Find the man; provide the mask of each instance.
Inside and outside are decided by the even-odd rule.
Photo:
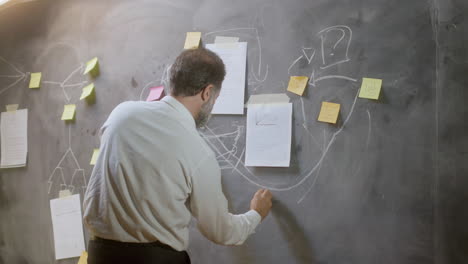
[[[198,226],[201,233],[213,242],[225,245],[238,245],[243,243],[270,211],[272,194],[267,190],[259,190],[254,196],[250,205],[251,210],[244,214],[236,215],[228,213],[227,202],[222,190],[220,169],[213,152],[195,129],[205,125],[209,119],[211,111],[219,94],[225,74],[225,68],[221,59],[214,52],[201,48],[182,52],[171,67],[170,78],[170,95],[157,102],[125,102],[115,108],[101,129],[101,140],[100,155],[93,171],[84,199],[84,221],[91,234],[91,239],[88,246],[88,264],[119,263],[191,263],[186,251],[188,244],[188,227],[192,214],[198,221]]]

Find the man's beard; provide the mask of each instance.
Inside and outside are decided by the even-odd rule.
[[[216,96],[212,95],[209,100],[209,101],[203,104],[199,113],[196,119],[195,118],[196,127],[199,128],[203,127],[207,124],[211,117],[211,113],[214,105],[215,103],[215,97]]]

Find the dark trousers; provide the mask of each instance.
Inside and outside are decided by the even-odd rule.
[[[96,238],[97,239],[90,240],[88,246],[88,264],[190,264],[190,259],[186,251],[177,251],[168,246],[158,242],[148,243],[128,243]]]

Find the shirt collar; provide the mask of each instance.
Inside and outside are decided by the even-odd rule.
[[[186,122],[192,127],[196,129],[196,124],[194,119],[192,115],[188,109],[181,103],[178,100],[171,96],[166,96],[160,100],[167,103],[171,106],[178,112],[180,113],[182,118],[184,119],[184,122]]]

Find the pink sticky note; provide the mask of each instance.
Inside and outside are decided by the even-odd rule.
[[[164,93],[164,86],[160,86],[156,87],[150,88],[150,92],[146,100],[147,101],[157,101],[161,99],[163,97]]]

